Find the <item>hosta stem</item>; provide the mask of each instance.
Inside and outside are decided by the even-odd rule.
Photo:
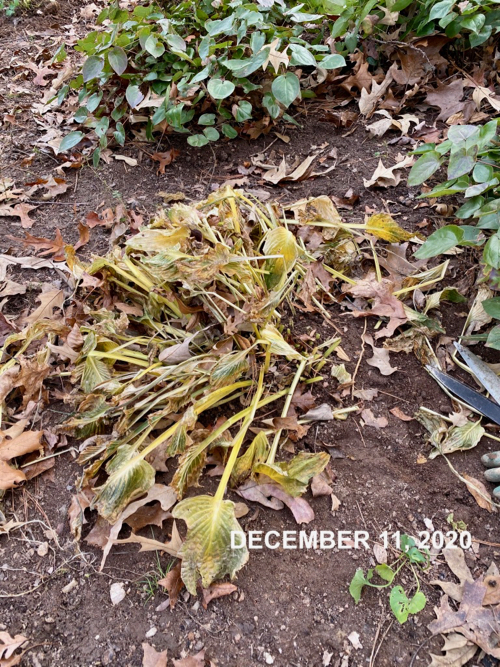
[[[286,417],[296,388],[307,362],[307,359],[303,359],[300,363],[291,385],[282,411],[282,418]],[[273,442],[267,461],[267,465],[272,465],[274,462],[278,447],[280,437],[283,429],[279,429],[276,433]]]

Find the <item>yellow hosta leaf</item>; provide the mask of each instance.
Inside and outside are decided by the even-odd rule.
[[[408,232],[401,228],[389,214],[383,213],[378,213],[370,217],[366,223],[366,232],[390,243],[395,243],[408,240],[415,236],[415,234]]]
[[[177,469],[171,483],[177,494],[178,498],[182,498],[188,486],[199,486],[198,481],[205,464],[207,447],[204,441],[202,443],[193,445],[185,451],[179,460]]]
[[[215,365],[212,369],[210,376],[210,384],[215,387],[221,387],[232,383],[236,380],[244,375],[249,370],[248,354],[248,350],[244,350],[224,355]]]
[[[182,245],[182,242],[189,237],[190,231],[188,227],[178,227],[178,228],[159,230],[160,229],[147,229],[137,234],[126,242],[127,247],[137,250],[149,252],[160,252],[165,249],[171,248],[177,245]]]
[[[265,278],[266,284],[269,289],[273,289],[279,287],[284,281],[288,273],[294,265],[299,254],[299,249],[297,245],[295,237],[290,231],[283,227],[278,227],[269,231],[266,236],[263,247],[263,251],[264,255],[281,255],[281,258],[269,259],[265,261],[264,270],[267,272]]]
[[[324,470],[329,461],[329,455],[325,452],[314,454],[306,453],[302,452],[286,463],[269,464],[263,463],[254,467],[254,472],[266,475],[281,486],[290,495],[294,497],[298,496],[305,492],[310,479]]]
[[[275,354],[279,356],[284,356],[290,360],[294,359],[299,360],[303,359],[302,355],[284,340],[282,336],[274,326],[268,325],[267,327],[261,330],[261,339],[270,344],[271,354]]]
[[[269,445],[267,437],[264,432],[260,432],[256,436],[244,454],[237,459],[231,475],[231,484],[236,487],[243,482],[251,473],[254,466],[264,461],[269,453]]]
[[[182,565],[181,573],[182,579],[187,589],[192,595],[196,595],[198,578],[201,577],[203,587],[207,588],[213,581],[221,578],[228,574],[233,578],[238,570],[242,568],[248,560],[248,552],[245,546],[239,549],[231,548],[231,531],[240,532],[241,528],[235,517],[233,502],[205,495],[184,499],[174,509],[172,513],[175,519],[182,519],[186,522],[188,529],[186,539],[181,549]]]
[[[129,445],[121,445],[118,449],[116,454],[106,467],[109,476],[105,484],[97,489],[93,504],[98,510],[101,515],[111,523],[114,523],[120,514],[131,501],[145,493],[152,487],[155,481],[156,471],[151,465],[138,456],[137,449]]]

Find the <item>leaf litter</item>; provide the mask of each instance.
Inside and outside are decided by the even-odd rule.
[[[411,318],[403,301],[425,281],[428,287],[440,281],[445,271],[407,273],[401,295],[390,280],[375,273],[360,277],[352,274],[350,256],[356,257],[359,242],[374,251],[373,242],[394,244],[414,238],[386,214],[374,214],[361,224],[345,224],[329,197],[310,198],[282,208],[275,204],[264,204],[242,191],[226,187],[195,205],[176,203],[113,248],[109,254],[84,265],[70,247],[66,247],[66,266],[79,286],[74,299],[67,304],[64,290],[47,289],[40,294],[41,305],[21,322],[21,330],[6,337],[1,353],[10,355],[0,371],[0,385],[7,405],[19,401],[16,379],[28,345],[36,340],[47,345],[36,353],[43,361],[37,387],[48,386],[67,367],[64,390],[71,398],[75,412],[58,430],[85,440],[78,459],[84,470],[72,516],[73,533],[79,536],[87,508],[98,510],[100,517],[87,540],[103,548],[102,568],[114,544],[136,543],[144,550],[161,550],[181,559],[180,579],[190,593],[196,594],[199,580],[206,591],[226,575],[233,577],[248,559],[247,549],[229,550],[230,530],[240,530],[233,502],[224,498],[229,487],[244,498],[277,510],[287,505],[298,523],[308,523],[315,517],[311,505],[302,497],[312,479],[314,495],[330,494],[334,510],[340,503],[326,480],[319,482],[329,460],[329,454],[302,452],[280,459],[307,430],[307,425],[317,420],[346,419],[358,406],[336,409],[327,404],[318,404],[304,383],[315,378],[334,352],[343,360],[349,360],[336,338],[312,346],[288,339],[280,324],[279,308],[301,296],[307,280],[310,307],[328,318],[325,306],[333,301],[333,285],[368,305],[359,314],[383,318],[389,325],[376,335],[392,336],[397,329],[414,332],[415,322],[431,336],[430,319]],[[216,494],[185,497],[187,490],[198,485],[209,460],[214,457],[222,463],[222,476]],[[174,521],[170,541],[160,542],[136,533],[146,525],[172,518],[187,523],[186,539],[181,540]],[[395,372],[385,348],[376,348],[371,337],[364,335],[374,354],[367,362],[386,374]],[[176,458],[174,476],[169,487],[155,483],[156,472]],[[388,421],[367,410],[363,415],[365,422],[382,429]],[[255,434],[261,409],[276,411],[280,411]],[[231,416],[213,421],[210,411],[230,403]],[[301,237],[310,228],[319,234],[314,248],[307,248]],[[332,364],[332,372],[343,384],[351,382],[344,366]],[[74,311],[85,300],[85,317],[75,326]],[[118,538],[122,525],[129,522],[133,532],[128,538]],[[100,218],[93,212],[86,225],[100,224]],[[180,583],[168,582],[173,598]]]

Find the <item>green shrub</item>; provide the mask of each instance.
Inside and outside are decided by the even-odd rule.
[[[417,0],[369,0],[363,3],[356,0],[313,0],[313,6],[328,14],[338,16],[332,28],[332,37],[343,39],[347,49],[352,52],[357,46],[360,39],[379,31],[387,31],[389,26],[393,26],[392,30],[398,29],[397,37],[398,41],[409,35],[424,36],[437,32],[444,32],[449,38],[454,38],[461,34],[466,37],[470,46],[474,47],[483,43],[492,35],[497,34],[500,30],[500,9],[498,0],[467,0],[463,2],[455,0]]]
[[[188,141],[191,145],[201,146],[218,139],[221,134],[233,139],[241,130],[242,124],[266,115],[273,119],[286,115],[286,110],[298,97],[313,96],[311,74],[316,71],[324,78],[326,71],[344,66],[346,60],[324,43],[326,35],[321,15],[305,13],[302,4],[291,8],[268,2],[266,7],[240,0],[217,0],[211,4],[185,2],[162,9],[155,5],[137,6],[132,13],[115,7],[105,9],[98,18],[99,23],[107,22],[104,30],[91,32],[75,47],[88,56],[79,76],[60,92],[59,101],[72,89],[79,91],[79,104],[74,119],[85,128],[92,128],[99,139],[101,149],[105,147],[112,129],[117,144],[124,145],[126,125],[141,119],[145,120],[147,137],[151,139],[155,128],[164,129],[167,124],[173,131],[190,134]],[[61,150],[66,150],[80,141],[83,132],[73,132],[64,139]],[[93,161],[99,162],[98,148]]]

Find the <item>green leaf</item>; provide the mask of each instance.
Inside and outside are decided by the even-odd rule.
[[[108,53],[108,61],[113,70],[120,76],[124,73],[128,65],[128,61],[127,56],[123,48],[115,45]]]
[[[374,569],[375,573],[381,578],[385,581],[390,583],[393,581],[395,574],[390,566],[382,563],[377,565]]]
[[[463,238],[463,231],[459,226],[453,225],[448,225],[431,234],[425,242],[414,255],[417,259],[425,259],[434,257],[447,251],[459,244]]]
[[[123,146],[125,142],[125,130],[123,125],[120,121],[116,125],[115,133],[114,131],[113,135],[115,139],[119,145]]]
[[[494,173],[492,165],[478,163],[474,168],[472,176],[476,183],[484,183],[492,179]]]
[[[208,91],[212,98],[216,100],[224,99],[228,97],[233,93],[235,89],[235,85],[231,81],[223,80],[219,78],[215,78],[210,80],[207,86]]]
[[[207,126],[215,124],[216,116],[215,114],[203,114],[199,117],[198,122],[199,125]]]
[[[126,90],[125,96],[127,101],[132,109],[136,108],[144,98],[144,96],[140,89],[137,85],[129,85]]]
[[[182,52],[186,52],[186,43],[184,39],[180,36],[176,34],[169,34],[166,38],[167,43],[173,51]]]
[[[486,313],[492,317],[496,319],[500,319],[500,297],[495,297],[482,301],[482,306]]]
[[[252,114],[252,104],[242,99],[239,103],[236,108],[235,114],[235,118],[237,122],[243,122],[251,118]]]
[[[290,49],[292,53],[291,64],[295,66],[299,65],[303,65],[308,66],[317,67],[318,63],[316,61],[315,57],[311,54],[309,50],[303,46],[298,44],[291,44]]]
[[[433,5],[428,17],[429,21],[445,17],[449,12],[453,6],[456,0],[443,0]]]
[[[424,593],[418,590],[410,601],[408,607],[408,611],[410,614],[414,614],[418,613],[424,609],[427,601],[427,599]]]
[[[235,139],[238,135],[238,133],[235,128],[228,124],[224,123],[221,128],[222,131],[224,135],[230,139]]]
[[[295,100],[300,93],[300,83],[298,78],[293,72],[287,72],[287,73],[276,78],[272,84],[272,92],[276,99],[280,102],[287,108],[289,107],[291,103]]]
[[[329,54],[324,57],[318,64],[318,66],[324,69],[334,69],[346,66],[345,58],[339,54]]]
[[[500,238],[496,235],[492,235],[488,240],[484,248],[483,255],[483,261],[488,265],[496,269],[500,269]]]
[[[86,83],[97,77],[102,71],[104,66],[104,60],[102,57],[93,55],[88,58],[85,62],[82,69],[82,74],[84,83]]]
[[[421,184],[436,172],[440,167],[442,163],[442,159],[438,152],[434,151],[428,151],[421,156],[413,166],[408,177],[408,186],[416,186]]]
[[[220,137],[220,135],[217,129],[213,127],[207,127],[203,132],[203,133],[209,141],[217,141]]]
[[[359,603],[364,586],[369,584],[369,582],[373,575],[373,570],[368,570],[366,578],[362,569],[357,569],[355,574],[351,582],[349,587],[349,591],[355,602],[357,605]]]
[[[121,445],[113,458],[106,466],[106,470],[109,476],[105,484],[95,489],[96,493],[93,503],[103,517],[111,523],[115,522],[122,511],[131,501],[147,492],[154,485],[156,470],[139,456],[135,447],[128,445]]]
[[[469,173],[474,168],[475,162],[474,156],[468,153],[464,147],[450,155],[450,158],[447,175],[449,179],[454,179]]]
[[[493,349],[500,350],[500,326],[494,326],[490,331],[486,342],[486,346]]]
[[[203,134],[196,134],[188,137],[187,140],[188,144],[194,147],[200,147],[204,146],[208,144],[210,140]]]
[[[75,146],[83,139],[84,135],[81,131],[73,131],[66,135],[61,142],[57,152],[59,153],[63,153]]]
[[[405,623],[408,618],[409,612],[409,601],[403,588],[399,585],[391,589],[390,598],[390,606],[396,619],[401,624]]]
[[[290,461],[286,463],[271,464],[261,463],[254,467],[254,472],[265,475],[281,486],[290,495],[294,497],[301,495],[305,492],[310,479],[324,470],[329,461],[329,455],[325,452],[314,454],[301,452]]]
[[[81,388],[85,394],[90,394],[102,383],[108,381],[111,377],[111,371],[109,365],[97,357],[88,355],[85,361],[81,382]]]
[[[262,101],[264,107],[268,112],[272,119],[276,119],[280,115],[281,109],[280,105],[279,105],[274,96],[270,93],[266,93],[263,98],[263,103]]]
[[[239,549],[231,548],[231,532],[241,532],[241,528],[235,517],[233,502],[205,495],[185,499],[175,506],[172,512],[174,518],[184,520],[188,527],[186,539],[181,549],[182,565],[181,573],[182,579],[188,591],[193,595],[197,595],[197,583],[200,576],[203,587],[207,588],[214,580],[220,579],[228,574],[233,578],[238,570],[242,568],[248,560],[248,552],[246,546]]]
[[[254,467],[260,463],[264,462],[268,455],[270,447],[266,434],[262,431],[257,434],[245,453],[236,460],[234,467],[232,471],[230,480],[233,487],[238,486],[250,475]]]
[[[147,38],[144,44],[144,49],[150,53],[153,57],[158,58],[165,52],[165,48],[162,42],[158,40],[157,35],[155,34],[150,34]]]

